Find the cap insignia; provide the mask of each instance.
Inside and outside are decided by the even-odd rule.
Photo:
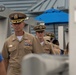
[[[42,29],[42,26],[40,26],[40,29]]]
[[[16,13],[14,16],[14,19],[18,19],[18,15]]]

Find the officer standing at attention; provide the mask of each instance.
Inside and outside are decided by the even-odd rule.
[[[41,53],[54,54],[51,43],[50,43],[44,39],[44,37],[46,26],[45,27],[44,23],[41,23],[37,25],[34,27],[34,29],[36,33],[35,40],[34,39],[36,47],[35,45],[34,49],[35,47],[35,50],[39,51],[37,50],[41,50]]]
[[[23,30],[23,29],[25,25],[24,19],[25,21],[27,18],[27,16],[25,14],[21,13],[13,13],[9,15],[9,17],[12,23],[12,25],[14,29],[15,33],[11,35],[11,36],[7,38],[4,44],[2,52],[4,58],[7,74],[8,75],[21,75],[21,66],[22,58],[26,55],[30,53],[34,52],[33,49],[33,42],[34,44],[33,40],[34,36],[33,35],[28,33]]]
[[[6,72],[3,59],[2,55],[0,53],[0,75],[6,75]]]

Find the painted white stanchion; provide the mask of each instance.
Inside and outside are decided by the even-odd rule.
[[[71,75],[76,75],[76,0],[69,0],[69,64],[70,62],[69,66],[70,65],[69,69],[70,71],[69,70],[70,74]]]
[[[64,27],[63,26],[59,26],[58,29],[58,35],[59,45],[60,49],[64,50]]]

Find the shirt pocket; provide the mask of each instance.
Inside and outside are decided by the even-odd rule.
[[[24,46],[24,50],[25,54],[33,53],[32,52],[32,48],[33,50],[32,46]]]
[[[14,57],[15,56],[17,52],[16,47],[10,47],[9,50],[9,55],[10,57]]]

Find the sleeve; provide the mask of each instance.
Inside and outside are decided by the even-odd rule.
[[[5,42],[2,50],[2,55],[4,59],[8,59],[9,57],[8,49],[8,45],[7,42]]]
[[[1,54],[0,55],[0,63],[3,59],[3,58]]]

